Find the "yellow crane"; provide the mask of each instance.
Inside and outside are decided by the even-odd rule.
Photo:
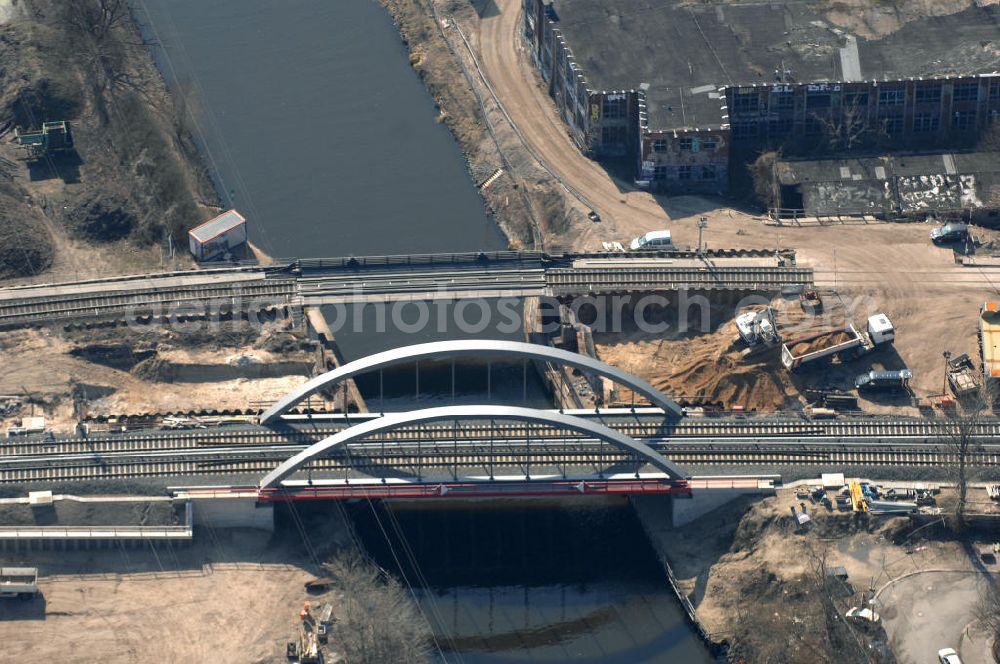
[[[864,513],[868,512],[869,508],[867,500],[865,498],[860,482],[856,480],[850,482],[849,488],[853,511],[857,513]]]

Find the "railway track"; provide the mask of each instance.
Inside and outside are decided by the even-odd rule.
[[[639,440],[655,439],[786,440],[791,438],[829,442],[873,442],[884,441],[948,443],[957,434],[951,422],[919,419],[889,419],[867,418],[835,420],[770,419],[766,420],[667,420],[662,416],[638,414],[605,416],[591,414],[587,416]],[[174,431],[160,430],[95,435],[85,438],[76,436],[45,440],[39,437],[0,440],[0,464],[4,458],[22,455],[151,451],[167,449],[192,449],[209,446],[308,444],[343,430],[346,426],[371,419],[373,415],[350,416],[347,423],[300,424],[278,429],[262,427],[226,427]],[[444,423],[403,428],[384,434],[386,441],[395,443],[418,440],[432,442],[457,438],[461,441],[517,439],[525,437],[550,439],[575,437],[550,426],[500,422],[494,423],[463,423],[457,427]],[[1000,420],[982,420],[968,432],[982,442],[1000,438]]]
[[[456,474],[489,476],[514,471],[529,475],[565,475],[639,471],[643,462],[615,449],[582,451],[576,445],[563,448],[537,446],[496,450],[491,458],[484,448],[471,451],[461,446],[459,450],[391,450],[383,456],[361,454],[357,449],[349,454],[318,459],[310,465],[309,475],[350,478],[392,476],[403,474],[442,478]],[[25,484],[61,481],[116,480],[205,475],[226,475],[263,476],[297,448],[277,450],[213,450],[208,455],[193,457],[188,453],[167,454],[156,457],[103,457],[99,455],[62,460],[24,459],[14,466],[7,463],[0,465],[0,484]],[[831,445],[771,445],[757,443],[734,447],[709,444],[657,445],[664,454],[680,465],[712,466],[759,465],[772,467],[809,465],[938,467],[957,464],[957,457],[950,449],[928,445],[887,445],[865,446]],[[993,447],[974,454],[970,463],[984,466],[1000,464],[1000,449]]]
[[[809,285],[813,283],[813,270],[809,268],[787,267],[654,267],[650,266],[634,267],[609,266],[604,268],[590,267],[556,268],[546,271],[546,278],[549,294],[557,297],[593,293],[614,293],[638,291],[712,290],[751,291],[776,291],[789,286]]]
[[[499,295],[544,295],[546,283],[545,270],[540,268],[501,268],[474,270],[430,270],[382,273],[342,274],[302,277],[297,281],[297,291],[304,304],[322,304],[334,302],[365,302],[385,300],[431,298],[442,296],[476,296],[493,297]]]
[[[945,423],[910,420],[816,422],[779,420],[770,422],[731,421],[727,422],[685,421],[668,426],[652,423],[616,423],[615,427],[649,443],[677,463],[704,465],[867,465],[936,466],[957,463],[950,440],[953,434]],[[311,443],[344,427],[337,424],[277,431],[258,428],[149,433],[74,440],[6,442],[0,456],[0,484],[74,480],[115,479],[213,474],[262,474]],[[489,468],[533,468],[565,473],[570,466],[596,473],[605,465],[637,464],[635,459],[613,447],[567,434],[544,425],[494,424],[422,426],[394,431],[365,442],[352,444],[347,451],[313,462],[313,472],[380,474],[399,472],[417,473],[436,468],[490,472]],[[992,465],[1000,463],[1000,444],[996,434],[1000,421],[983,421],[973,433],[982,443],[973,458],[975,464]]]
[[[102,318],[121,314],[155,316],[176,312],[186,315],[205,313],[205,305],[245,310],[256,301],[270,307],[293,303],[321,304],[421,299],[542,295],[564,297],[594,293],[689,290],[774,291],[785,287],[813,284],[812,268],[703,264],[680,266],[656,256],[621,256],[604,266],[570,267],[572,256],[549,257],[516,254],[479,260],[480,254],[402,257],[375,257],[298,261],[265,271],[241,268],[175,273],[167,273],[31,287],[0,289],[0,328],[37,325],[66,320]],[[743,260],[743,256],[718,256],[711,260]]]
[[[257,281],[237,281],[229,284],[219,283],[162,288],[154,287],[137,288],[125,291],[71,293],[41,297],[31,297],[0,300],[0,327],[13,327],[81,318],[105,318],[110,315],[125,314],[140,316],[153,316],[168,315],[174,312],[183,315],[214,313],[207,311],[208,304],[220,311],[227,309],[235,313],[246,310],[252,306],[272,307],[288,304],[294,295],[294,281],[286,279],[264,279]]]

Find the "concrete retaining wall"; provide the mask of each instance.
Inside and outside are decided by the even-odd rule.
[[[270,531],[274,530],[273,504],[265,503],[258,503],[256,499],[219,497],[199,497],[191,499],[194,507],[194,525],[213,528],[250,528]]]

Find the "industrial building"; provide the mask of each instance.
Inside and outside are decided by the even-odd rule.
[[[779,215],[786,217],[802,214],[810,217],[869,216],[880,218],[923,219],[929,216],[948,217],[960,215],[962,219],[995,226],[1000,219],[1000,157],[995,153],[970,152],[960,153],[895,155],[878,157],[848,157],[817,160],[780,159],[774,163],[771,198]]]
[[[917,149],[975,149],[1000,112],[1000,5],[979,2],[961,12],[915,20],[876,40],[854,35],[834,24],[824,13],[830,4],[812,0],[790,3],[717,3],[696,5],[678,0],[524,0],[524,32],[532,57],[576,143],[585,154],[606,162],[620,162],[651,190],[672,193],[727,193],[733,179],[744,176],[746,163],[765,148],[779,148],[787,155],[881,154]]]

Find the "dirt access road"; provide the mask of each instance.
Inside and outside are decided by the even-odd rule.
[[[497,11],[480,20],[479,45],[483,69],[515,124],[545,163],[545,167],[559,178],[582,192],[601,216],[609,236],[627,235],[636,224],[651,228],[662,227],[670,217],[654,197],[627,184],[614,180],[600,164],[583,156],[571,139],[551,100],[537,84],[529,56],[524,50],[519,34],[522,25],[520,0],[495,0]]]

